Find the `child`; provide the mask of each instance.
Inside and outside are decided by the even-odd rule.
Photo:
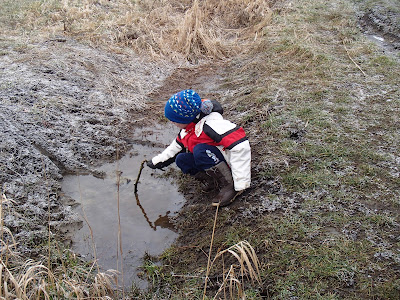
[[[218,102],[200,98],[198,94],[192,90],[184,90],[173,95],[167,102],[165,106],[165,116],[181,129],[176,139],[160,154],[152,158],[147,164],[150,168],[160,169],[174,162],[181,169],[183,173],[192,175],[203,184],[203,189],[208,192],[217,187],[221,189],[211,205],[227,206],[235,200],[236,196],[250,186],[251,176],[251,154],[250,145],[243,129],[222,117],[223,110]]]

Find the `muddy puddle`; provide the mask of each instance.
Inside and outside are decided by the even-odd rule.
[[[137,194],[134,193],[134,188],[142,160],[150,158],[161,151],[163,145],[167,145],[175,136],[176,128],[163,129],[161,125],[154,129],[141,129],[136,132],[132,148],[126,155],[116,162],[105,164],[98,169],[104,173],[104,178],[97,178],[92,175],[64,176],[62,188],[65,195],[74,199],[80,204],[75,210],[83,221],[83,227],[73,235],[73,250],[89,260],[97,259],[99,265],[102,270],[112,269],[124,272],[123,283],[127,287],[134,283],[140,288],[144,288],[148,285],[137,276],[145,254],[159,255],[176,239],[178,235],[170,220],[183,205],[184,201],[183,195],[178,192],[174,184],[158,175],[162,175],[162,171],[154,171],[145,166],[141,174]],[[123,264],[121,267],[121,256],[119,240],[119,231],[121,238]]]

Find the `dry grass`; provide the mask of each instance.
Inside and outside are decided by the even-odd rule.
[[[270,1],[256,0],[251,1],[247,0],[164,1],[133,1],[127,0],[115,1],[99,0],[95,1],[89,0],[78,1],[74,0],[54,1],[33,1],[18,0],[20,9],[14,7],[15,18],[6,22],[11,30],[20,35],[22,30],[29,36],[34,32],[49,36],[66,35],[119,51],[123,48],[130,48],[141,54],[178,59],[187,59],[194,61],[203,58],[222,58],[230,56],[242,51],[255,41],[258,35],[262,33],[261,29],[270,21],[272,14]]]
[[[15,239],[11,231],[2,224],[5,216],[12,211],[12,201],[3,194],[1,198],[0,214],[1,218],[1,246],[0,269],[0,299],[75,299],[93,298],[100,299],[111,299],[115,290],[115,281],[116,275],[114,271],[92,273],[93,266],[87,267],[68,251],[61,252],[58,246],[56,247],[59,253],[57,259],[61,260],[61,264],[52,270],[47,267],[40,261],[25,258],[17,252],[16,247],[18,240]]]
[[[259,261],[255,251],[251,245],[246,241],[242,241],[224,250],[218,252],[214,259],[214,263],[220,257],[223,259],[224,254],[228,253],[235,257],[240,265],[231,265],[227,271],[224,271],[224,279],[218,291],[214,297],[215,300],[222,291],[224,292],[224,299],[226,299],[226,289],[228,288],[230,299],[242,299],[245,297],[244,290],[245,285],[244,280],[245,277],[249,277],[253,283],[256,281],[261,285],[261,280],[259,266]],[[239,267],[239,273],[235,272]]]
[[[261,283],[259,265],[259,261],[255,252],[251,245],[246,241],[241,241],[225,250],[218,251],[211,263],[211,255],[214,241],[215,231],[218,216],[219,206],[217,206],[216,209],[209,251],[207,267],[203,295],[203,300],[206,299],[207,285],[209,279],[209,275],[212,267],[217,260],[221,257],[224,266],[224,254],[229,253],[236,259],[239,265],[230,265],[228,271],[223,270],[223,275],[224,279],[214,297],[216,300],[219,293],[224,292],[224,299],[226,299],[226,289],[228,288],[230,299],[245,299],[244,289],[245,285],[244,278],[249,276],[253,284],[255,279],[260,285]],[[239,266],[241,281],[238,277],[236,271]]]

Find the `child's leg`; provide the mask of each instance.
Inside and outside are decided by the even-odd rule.
[[[199,171],[196,166],[194,158],[193,153],[182,153],[178,154],[175,160],[176,165],[181,169],[183,173],[193,175],[197,173]]]
[[[194,159],[196,167],[199,171],[201,171],[209,169],[223,161],[225,161],[224,157],[220,151],[216,146],[212,146],[207,144],[199,144],[194,147],[193,152]]]
[[[222,154],[217,147],[206,144],[199,144],[194,147],[193,153],[182,153],[178,154],[175,161],[177,166],[181,169],[183,173],[187,174],[194,175],[199,172],[210,168],[225,160]]]

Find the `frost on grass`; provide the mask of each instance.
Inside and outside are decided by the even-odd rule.
[[[125,140],[131,132],[132,124],[143,122],[144,118],[132,120],[131,111],[143,111],[147,108],[145,103],[146,95],[154,88],[171,72],[172,68],[165,64],[147,61],[143,58],[125,56],[107,52],[80,44],[72,40],[66,40],[62,42],[46,41],[32,45],[20,53],[11,51],[0,57],[0,147],[0,176],[2,192],[19,205],[6,216],[6,226],[10,226],[15,234],[32,241],[38,241],[40,236],[31,237],[29,232],[46,231],[47,225],[43,220],[50,220],[50,228],[59,230],[63,225],[76,222],[69,206],[63,207],[60,202],[60,186],[59,181],[66,172],[80,172],[97,174],[96,165],[100,160],[115,160],[118,152],[123,153],[128,146]]]

